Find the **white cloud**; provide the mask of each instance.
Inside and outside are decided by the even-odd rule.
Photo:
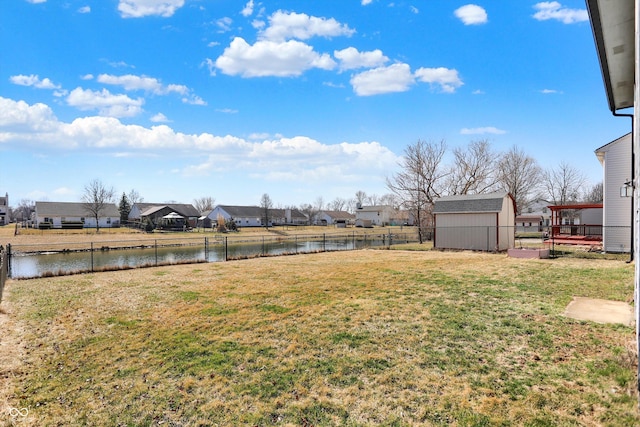
[[[90,13],[91,11],[91,10],[90,6],[83,6],[78,9],[78,12],[82,14]]]
[[[206,106],[208,102],[204,101],[201,97],[192,94],[191,96],[185,97],[182,98],[182,102],[186,104],[202,106]]]
[[[106,74],[102,74],[97,77],[97,81],[101,83],[120,86],[129,91],[137,90],[141,90],[159,95],[165,95],[171,93],[177,93],[183,95],[187,94],[190,92],[189,88],[183,85],[170,84],[168,85],[163,85],[158,79],[142,75],[142,76],[131,75],[131,74],[119,76]]]
[[[238,110],[229,108],[224,108],[222,109],[217,109],[214,111],[227,114],[237,114],[238,112]]]
[[[372,3],[372,0],[361,0],[361,5],[365,6],[368,5]]]
[[[539,2],[532,7],[538,11],[532,16],[537,20],[541,21],[554,19],[562,22],[566,24],[570,24],[578,22],[584,22],[589,20],[588,12],[584,9],[571,9],[563,6],[558,2],[553,1],[549,2]]]
[[[216,68],[215,61],[209,58],[206,58],[200,65],[200,67],[207,67],[207,68],[211,77],[216,75]]]
[[[458,74],[457,70],[453,69],[449,69],[442,67],[437,68],[420,68],[415,73],[415,77],[422,82],[439,85],[442,91],[448,93],[453,93],[459,87],[463,85],[463,83]]]
[[[95,77],[94,76],[93,74],[86,74],[82,76],[79,77],[83,80],[91,80]]]
[[[39,89],[59,89],[62,87],[60,85],[56,85],[48,78],[40,79],[38,75],[30,74],[32,75],[19,75],[11,76],[9,80],[14,84],[22,86],[32,86]]]
[[[228,17],[225,17],[218,19],[215,23],[218,28],[220,33],[231,31],[231,25],[234,21],[230,18]]]
[[[277,11],[269,17],[269,25],[260,35],[261,39],[280,42],[285,40],[292,39],[306,40],[313,37],[318,36],[323,37],[350,36],[356,31],[351,29],[346,24],[341,24],[333,18],[328,19],[319,17],[310,16],[305,14],[291,13],[281,11]]]
[[[474,135],[493,134],[498,135],[507,133],[506,131],[493,127],[480,127],[478,128],[465,128],[461,129],[460,133],[464,135]]]
[[[335,68],[336,64],[328,54],[320,54],[314,51],[312,47],[299,41],[292,40],[285,42],[259,41],[250,46],[242,37],[236,37],[215,62],[216,67],[226,74],[231,75],[240,75],[244,77],[253,77],[276,76],[282,77],[295,76],[302,74],[305,70],[313,68],[330,69]]]
[[[162,113],[158,113],[156,114],[150,118],[150,122],[151,121],[155,123],[166,123],[171,121]]]
[[[97,110],[101,116],[116,117],[132,117],[142,112],[142,107],[144,100],[140,98],[134,99],[122,94],[117,95],[111,94],[108,90],[104,89],[100,91],[85,90],[79,87],[70,92],[66,100],[68,105],[72,106],[84,111],[91,110]]]
[[[154,16],[169,17],[173,15],[177,9],[181,8],[184,4],[184,0],[119,0],[118,10],[123,18],[138,18],[148,16]]]
[[[540,92],[540,93],[545,94],[560,94],[563,92],[553,89],[542,89]]]
[[[350,81],[356,94],[360,96],[367,96],[388,93],[407,91],[411,85],[415,83],[414,77],[411,73],[409,65],[402,63],[398,63],[385,67],[381,67],[370,70],[354,75]]]
[[[156,125],[149,128],[137,125],[126,125],[116,118],[95,116],[76,119],[69,123],[59,121],[48,106],[41,104],[29,105],[23,102],[0,97],[0,144],[30,145],[36,147],[75,149],[80,148],[96,148],[109,149],[117,153],[138,151],[151,156],[154,150],[165,153],[167,149],[188,153],[199,159],[203,153],[210,154],[205,161],[181,169],[182,174],[207,174],[214,170],[236,170],[240,168],[251,171],[252,175],[265,179],[289,179],[293,174],[299,182],[302,176],[328,177],[334,182],[341,182],[355,175],[370,177],[372,173],[381,175],[397,166],[398,156],[377,142],[344,143],[331,145],[303,136],[288,138],[278,135],[269,140],[267,135],[253,134],[249,140],[230,135],[218,136],[209,133],[193,134],[180,133],[165,125]],[[159,119],[165,116],[156,114]]]
[[[247,17],[253,14],[254,6],[254,2],[253,0],[249,0],[246,4],[244,8],[242,9],[241,14],[246,17]]]
[[[24,134],[29,138],[37,138],[44,133],[55,131],[58,127],[58,122],[52,110],[47,105],[40,103],[29,105],[23,101],[15,101],[6,98],[0,97],[0,144],[9,140],[14,135]]]
[[[36,4],[43,3],[44,3],[48,0],[27,0],[28,3]]]
[[[389,59],[388,57],[384,56],[381,50],[377,49],[373,51],[365,52],[359,52],[356,48],[351,47],[338,51],[334,51],[334,55],[340,62],[340,69],[345,70],[361,68],[371,68],[384,65]]]
[[[411,12],[415,14],[419,14],[419,9],[414,6],[410,6],[410,8]]]
[[[488,22],[488,17],[485,9],[480,6],[473,4],[469,4],[459,8],[454,11],[455,16],[461,20],[465,25],[475,25],[484,24]]]

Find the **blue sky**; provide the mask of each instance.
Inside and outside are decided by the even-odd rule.
[[[97,178],[120,194],[135,189],[148,202],[190,202],[208,195],[221,204],[259,205],[261,194],[268,193],[275,204],[283,206],[351,198],[359,190],[378,195],[386,194],[385,177],[393,174],[405,147],[419,139],[446,142],[450,149],[484,138],[499,152],[517,145],[547,169],[564,161],[581,170],[593,185],[601,180],[602,171],[593,150],[630,131],[630,119],[614,118],[609,111],[584,1],[549,2],[489,0],[473,3],[440,0],[388,1],[377,0],[289,1],[173,0],[8,0],[0,5],[0,193],[9,192],[11,206],[22,200],[80,201],[85,184]]]

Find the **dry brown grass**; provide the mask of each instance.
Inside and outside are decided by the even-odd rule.
[[[0,336],[0,343],[15,350],[19,363],[4,370],[5,394],[0,403],[0,415],[9,407],[29,407],[29,416],[19,425],[372,425],[633,425],[639,423],[634,387],[635,355],[630,353],[633,328],[569,320],[560,314],[574,295],[627,301],[633,290],[633,267],[621,261],[568,259],[554,260],[516,260],[505,256],[462,252],[418,252],[369,250],[246,260],[240,262],[188,265],[24,281],[9,281],[1,318],[10,324],[9,334]]]

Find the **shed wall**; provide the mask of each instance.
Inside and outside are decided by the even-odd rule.
[[[463,249],[489,251],[496,249],[497,241],[496,213],[488,213],[484,214],[475,213],[471,214],[436,214],[436,230],[435,247],[443,249]]]

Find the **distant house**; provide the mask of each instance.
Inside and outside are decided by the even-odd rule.
[[[268,224],[264,224],[265,218],[265,209],[257,206],[240,206],[218,205],[208,214],[208,218],[212,221],[217,221],[219,216],[223,218],[228,222],[233,220],[237,227],[259,227],[279,225],[306,225],[309,219],[303,213],[296,209],[269,209],[268,214]]]
[[[551,211],[548,207],[554,203],[544,199],[539,198],[528,202],[521,210],[520,213],[521,216],[532,217],[541,217],[542,225],[544,227],[549,227],[551,224]]]
[[[9,223],[10,218],[9,217],[9,203],[8,192],[7,194],[6,192],[4,197],[0,197],[0,226],[3,226]]]
[[[96,228],[96,219],[93,213],[87,210],[84,203],[66,202],[35,202],[34,227],[44,229],[53,228],[57,229],[68,228]],[[114,228],[120,226],[120,212],[115,204],[109,202],[100,213],[98,223],[100,228]]]
[[[630,182],[632,177],[630,156],[632,143],[631,138],[631,132],[595,150],[595,153],[603,168],[603,216],[602,220],[603,228],[603,251],[612,252],[629,253],[631,246],[632,202]]]
[[[526,215],[518,215],[515,220],[516,224],[516,232],[541,232],[545,229],[543,228],[544,218],[540,215],[536,215],[528,214]]]
[[[396,218],[397,212],[392,206],[384,205],[378,206],[360,206],[356,209],[355,214],[356,225],[361,224],[366,224],[364,226],[385,226],[392,225],[392,220]]]
[[[185,219],[185,224],[189,227],[196,227],[198,223],[198,219],[201,215],[192,204],[181,204],[145,203],[135,203],[132,207],[127,220],[134,222],[139,222],[145,219],[150,219],[156,225],[158,224],[161,217],[173,211]]]
[[[314,223],[317,225],[349,225],[354,224],[355,220],[355,215],[345,211],[334,211],[326,210],[324,211],[320,211],[315,217]]]
[[[447,196],[436,200],[433,211],[435,227],[434,247],[444,249],[462,249],[488,251],[505,251],[515,245],[515,201],[511,195],[505,192],[498,192],[489,194]]]

